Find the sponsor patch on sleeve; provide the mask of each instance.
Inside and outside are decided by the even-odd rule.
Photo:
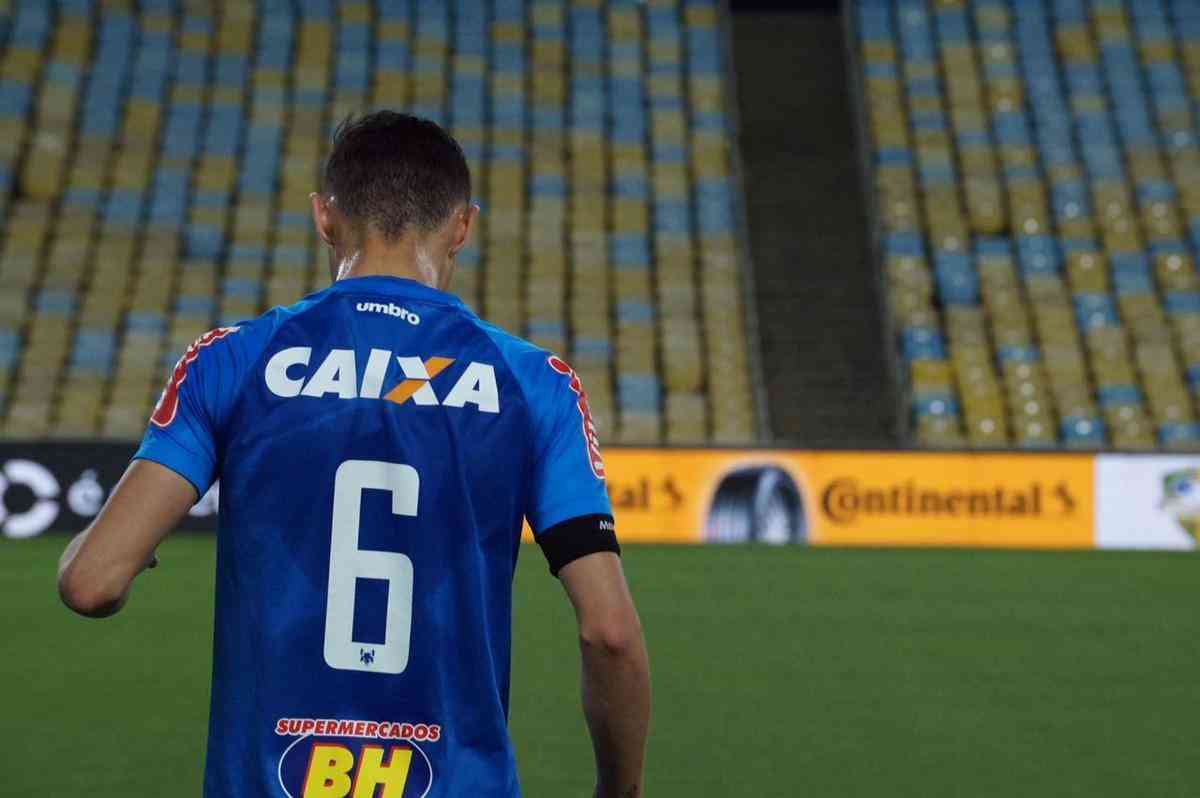
[[[177,413],[180,388],[186,380],[190,364],[195,361],[202,349],[237,331],[239,327],[221,327],[207,332],[190,345],[178,361],[168,378],[167,382],[150,418],[151,423],[161,428],[165,428],[173,422]]]
[[[577,374],[564,360],[552,354],[547,362],[554,371],[569,378],[570,389],[577,395],[576,407],[581,419],[581,429],[590,468],[595,477],[600,480],[605,480],[605,468],[600,449],[599,441],[590,410],[587,395]]]

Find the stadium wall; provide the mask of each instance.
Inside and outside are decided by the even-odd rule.
[[[1053,549],[1102,548],[1192,550],[1200,539],[1200,456],[1040,453],[811,451],[776,449],[677,449],[611,447],[606,454],[609,491],[623,542],[714,544],[761,543],[824,546],[914,546]],[[0,533],[18,539],[81,529],[95,516],[134,452],[128,443],[0,443]],[[215,488],[199,501],[182,528],[202,532],[215,529],[219,492]]]

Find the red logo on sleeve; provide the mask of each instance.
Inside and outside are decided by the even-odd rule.
[[[554,371],[570,378],[570,388],[578,397],[576,406],[582,420],[582,432],[588,456],[588,462],[595,477],[601,480],[605,480],[605,468],[601,454],[598,438],[590,411],[588,400],[580,379],[574,370],[564,361],[556,356],[552,355],[548,359],[548,363]]]
[[[238,330],[238,327],[222,327],[207,332],[190,345],[176,364],[155,407],[150,420],[154,425],[165,428],[174,420],[178,407],[179,391],[186,378],[189,365],[198,357],[200,350]]]

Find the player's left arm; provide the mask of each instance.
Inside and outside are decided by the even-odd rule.
[[[174,471],[156,462],[138,459],[132,462],[94,522],[70,542],[60,559],[58,569],[58,592],[64,603],[77,613],[91,617],[106,617],[115,613],[123,606],[133,581],[140,572],[157,564],[154,550],[184,516],[197,499],[194,486]]]
[[[584,713],[592,739],[596,768],[596,798],[637,798],[641,795],[646,743],[651,709],[650,671],[642,627],[622,569],[611,504],[606,490],[605,469],[591,413],[580,377],[561,359],[551,356],[525,374],[540,404],[533,414],[531,437],[535,447],[527,517],[553,573],[560,579],[575,610],[581,655],[581,694]]]

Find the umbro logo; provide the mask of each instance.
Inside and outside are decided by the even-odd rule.
[[[403,307],[390,302],[386,303],[368,302],[358,302],[355,307],[357,311],[383,314],[402,319],[412,325],[415,326],[420,324],[420,316],[410,311]]]

